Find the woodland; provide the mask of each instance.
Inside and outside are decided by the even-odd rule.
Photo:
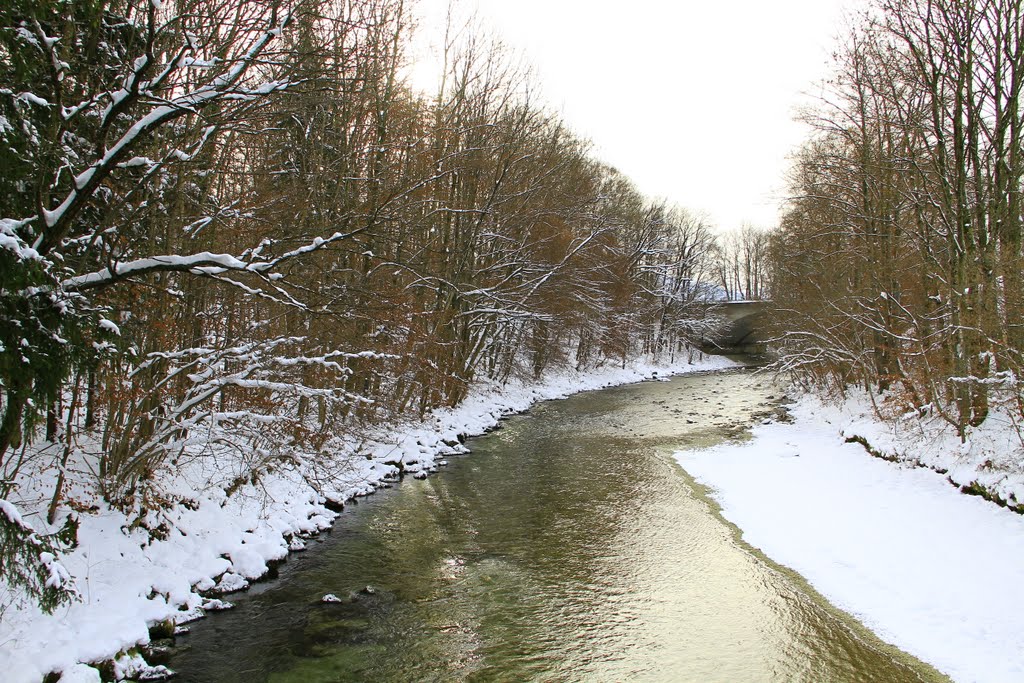
[[[84,463],[96,499],[146,525],[152,510],[184,503],[161,486],[187,458],[232,456],[245,464],[227,492],[285,461],[328,459],[331,438],[462,401],[476,378],[540,377],[551,365],[623,364],[638,354],[673,355],[718,325],[710,300],[762,296],[770,281],[759,265],[768,234],[751,228],[719,240],[702,217],[643,196],[625,176],[591,156],[588,145],[540,102],[531,75],[505,48],[469,27],[450,26],[443,49],[444,68],[435,92],[422,93],[407,85],[408,47],[415,23],[403,0],[359,0],[325,3],[296,0],[9,0],[0,9],[0,499],[0,576],[50,609],[74,597],[55,557],[74,540],[75,514],[90,505],[67,495],[68,463]],[[19,500],[19,481],[52,474],[44,499]],[[21,512],[67,523],[58,534],[36,533]]]
[[[7,0],[0,4],[0,610],[44,629],[58,608],[84,604],[60,556],[74,552],[80,522],[115,519],[138,561],[170,533],[165,510],[200,512],[199,491],[182,491],[182,471],[199,472],[217,505],[287,469],[318,491],[344,458],[373,460],[357,448],[339,455],[339,444],[411,420],[430,427],[431,412],[471,404],[474,386],[541,380],[559,369],[623,368],[640,358],[681,358],[720,329],[719,301],[763,300],[777,370],[829,399],[867,395],[876,414],[944,450],[935,467],[957,485],[985,495],[978,472],[1013,481],[1001,503],[1024,511],[1023,445],[1024,287],[1022,241],[1024,22],[1018,0],[871,0],[848,20],[834,58],[834,72],[799,116],[812,133],[791,159],[790,193],[776,230],[742,226],[724,234],[698,213],[646,196],[545,103],[535,76],[516,54],[476,26],[451,20],[437,50],[442,68],[430,91],[411,84],[416,15],[408,0]],[[1011,440],[988,439],[963,481],[951,471],[994,422]],[[138,600],[175,602],[147,584]],[[282,554],[293,548],[275,528]]]
[[[939,417],[964,440],[995,411],[1019,425],[1024,416],[1019,380],[1024,344],[1022,257],[1024,22],[1014,0],[878,0],[850,20],[817,103],[800,114],[813,133],[793,157],[788,200],[777,231],[742,228],[722,235],[701,215],[646,196],[545,105],[533,74],[512,51],[472,26],[450,24],[441,46],[441,75],[431,93],[409,85],[410,46],[417,29],[413,10],[402,0],[317,3],[300,0],[101,0],[94,2],[11,0],[0,7],[0,512],[0,576],[48,609],[73,598],[55,557],[74,540],[75,514],[92,506],[68,494],[69,462],[85,468],[96,499],[146,525],[152,510],[186,503],[163,486],[185,459],[231,457],[243,463],[227,493],[283,463],[329,461],[334,438],[461,403],[476,382],[541,377],[552,367],[585,368],[681,353],[715,332],[717,300],[767,299],[777,368],[830,396],[860,385],[905,413]],[[44,496],[24,499],[20,482],[41,476],[49,483]],[[58,533],[38,534],[22,515],[66,524]]]
[[[1024,414],[1019,382],[1024,346],[1021,233],[1024,160],[1021,92],[1024,81],[1024,23],[1020,3],[1013,0],[882,0],[855,21],[837,52],[834,78],[825,84],[819,103],[802,116],[815,132],[796,156],[792,174],[792,198],[770,247],[776,334],[781,352],[781,367],[836,395],[852,385],[890,392],[901,410],[941,416],[963,439],[1001,405],[1016,426]]]

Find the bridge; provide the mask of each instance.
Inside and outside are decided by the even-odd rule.
[[[718,332],[701,340],[700,347],[705,352],[720,354],[756,354],[765,353],[767,339],[765,313],[769,302],[746,300],[744,301],[726,301],[709,305],[709,310],[725,318],[726,322]]]

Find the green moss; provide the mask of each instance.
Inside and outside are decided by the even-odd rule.
[[[151,640],[157,640],[173,638],[175,633],[175,629],[176,625],[173,619],[168,619],[155,623],[149,627],[149,636]]]
[[[977,481],[974,481],[968,484],[959,486],[959,490],[965,494],[979,496],[1002,507],[1007,508],[1019,514],[1024,514],[1024,505],[1016,505],[1009,502]],[[956,485],[951,479],[947,480]]]

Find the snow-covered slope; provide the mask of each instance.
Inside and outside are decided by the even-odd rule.
[[[883,638],[960,681],[1003,683],[1024,679],[1024,516],[974,496],[963,495],[940,473],[905,462],[890,462],[870,455],[861,444],[846,441],[851,435],[864,436],[875,450],[913,455],[914,459],[973,480],[981,472],[992,472],[993,481],[1006,482],[1008,494],[1019,490],[1015,473],[980,466],[990,457],[1009,460],[1016,452],[1005,427],[997,422],[975,432],[970,443],[963,447],[936,423],[909,419],[896,428],[873,417],[867,401],[852,400],[835,407],[808,396],[793,406],[794,423],[756,426],[752,441],[676,455],[684,469],[711,489],[725,517],[739,527],[744,539],[776,561],[797,571],[834,604],[849,612]]]
[[[227,495],[223,487],[210,482],[227,480],[233,466],[225,462],[212,469],[204,458],[183,467],[166,489],[189,495],[192,502],[150,515],[151,523],[167,535],[162,541],[141,528],[129,529],[129,517],[105,506],[81,515],[80,546],[61,559],[75,578],[82,600],[46,616],[33,606],[8,606],[0,621],[0,670],[6,683],[36,683],[50,671],[65,671],[67,680],[88,680],[96,671],[76,664],[107,660],[149,641],[149,627],[169,619],[181,624],[224,603],[209,594],[240,589],[267,572],[268,565],[303,547],[302,539],[329,526],[335,514],[326,507],[327,497],[339,501],[370,492],[401,471],[421,477],[441,466],[446,455],[464,451],[458,437],[482,433],[507,414],[524,410],[536,402],[590,389],[637,381],[657,375],[716,369],[733,365],[724,358],[696,356],[695,361],[668,365],[640,360],[627,368],[605,367],[585,372],[555,371],[538,383],[514,382],[504,386],[478,386],[458,408],[434,411],[424,422],[392,425],[369,434],[352,435],[348,443],[339,445],[337,462],[314,464],[300,461],[278,467]],[[145,664],[131,654],[120,659],[121,674],[130,674]],[[31,480],[22,489],[23,501],[37,501],[36,510],[45,510],[42,496],[35,496]],[[70,487],[81,497],[89,485],[81,480]],[[39,528],[44,525],[37,514],[25,517]]]

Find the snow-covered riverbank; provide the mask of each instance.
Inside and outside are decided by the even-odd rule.
[[[444,456],[465,451],[459,436],[483,433],[505,415],[524,410],[539,401],[562,397],[577,392],[642,380],[654,376],[718,369],[734,365],[722,357],[704,357],[671,365],[641,361],[626,368],[606,367],[581,373],[570,370],[553,372],[540,383],[515,382],[504,386],[479,386],[458,408],[435,411],[425,422],[394,425],[348,443],[334,467],[295,462],[266,473],[255,482],[246,483],[229,495],[214,481],[226,481],[223,471],[207,472],[195,465],[183,468],[168,489],[191,493],[189,505],[179,505],[159,514],[167,538],[155,539],[143,529],[127,530],[128,517],[104,506],[80,515],[79,546],[60,559],[75,578],[82,600],[48,615],[31,606],[8,606],[0,618],[0,669],[9,683],[38,683],[48,672],[65,671],[64,681],[99,681],[98,670],[79,663],[105,661],[149,642],[149,627],[167,621],[182,623],[220,605],[203,594],[233,591],[266,574],[270,564],[303,547],[303,538],[329,527],[335,514],[327,508],[328,498],[339,502],[368,493],[403,471],[421,477],[443,465]],[[79,503],[99,504],[84,478],[69,485]],[[121,657],[119,675],[132,676],[146,665],[138,656],[126,655]],[[36,528],[46,528],[39,514],[46,507],[22,505],[22,511]],[[22,501],[32,501],[32,482],[25,482]]]
[[[1012,457],[1014,447],[1006,429],[998,430],[998,420],[974,434],[965,446],[919,421],[896,429],[871,417],[868,405],[852,401],[838,407],[807,396],[792,407],[794,422],[756,426],[752,441],[676,454],[682,468],[711,489],[725,517],[740,529],[744,539],[777,562],[799,572],[832,603],[854,615],[880,637],[931,664],[955,680],[1000,683],[1024,679],[1024,516],[979,498],[962,494],[946,477],[962,484],[989,472],[992,484],[1008,495],[1019,489],[1019,476],[1012,468],[992,466]],[[865,439],[877,452],[925,463],[946,473],[872,457],[861,444],[846,441],[855,435]]]

